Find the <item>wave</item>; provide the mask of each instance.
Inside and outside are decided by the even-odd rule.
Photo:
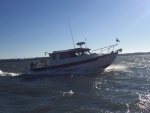
[[[1,69],[0,72],[0,76],[17,76],[21,74],[22,73],[18,73],[8,72],[3,72]]]

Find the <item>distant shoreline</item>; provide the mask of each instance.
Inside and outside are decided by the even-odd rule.
[[[135,55],[145,55],[150,54],[150,52],[136,52],[134,53],[124,53],[118,54],[118,56],[122,56]]]
[[[4,59],[0,59],[0,63],[7,62],[14,62],[25,61],[29,61],[38,60],[36,61],[40,60],[44,60],[45,58],[45,60],[49,58],[50,57],[35,57],[33,58],[16,58]],[[124,53],[118,54],[118,56],[122,56],[135,55],[145,55],[150,54],[150,52],[136,52],[134,53]]]
[[[27,61],[34,61],[45,60],[49,58],[47,57],[37,57],[33,58],[19,58],[5,59],[0,59],[0,63],[7,62],[14,62]]]

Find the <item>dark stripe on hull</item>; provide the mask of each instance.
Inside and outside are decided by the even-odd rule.
[[[41,71],[48,70],[59,69],[68,67],[75,66],[83,64],[88,63],[95,61],[96,61],[100,58],[101,58],[112,55],[113,54],[118,54],[117,51],[116,53],[112,53],[107,55],[101,56],[94,58],[93,58],[86,60],[75,62],[61,65],[48,67],[47,67],[33,68],[29,70],[36,71]],[[105,68],[109,66],[111,64],[107,64],[107,65],[101,67],[104,68]]]

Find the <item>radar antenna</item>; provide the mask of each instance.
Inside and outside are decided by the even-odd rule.
[[[79,45],[82,49],[82,45],[86,44],[84,43],[86,42],[78,42],[77,45]]]

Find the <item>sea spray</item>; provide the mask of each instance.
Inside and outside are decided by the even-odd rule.
[[[105,72],[118,71],[124,71],[128,69],[128,66],[122,65],[112,65],[108,67],[105,69]]]

